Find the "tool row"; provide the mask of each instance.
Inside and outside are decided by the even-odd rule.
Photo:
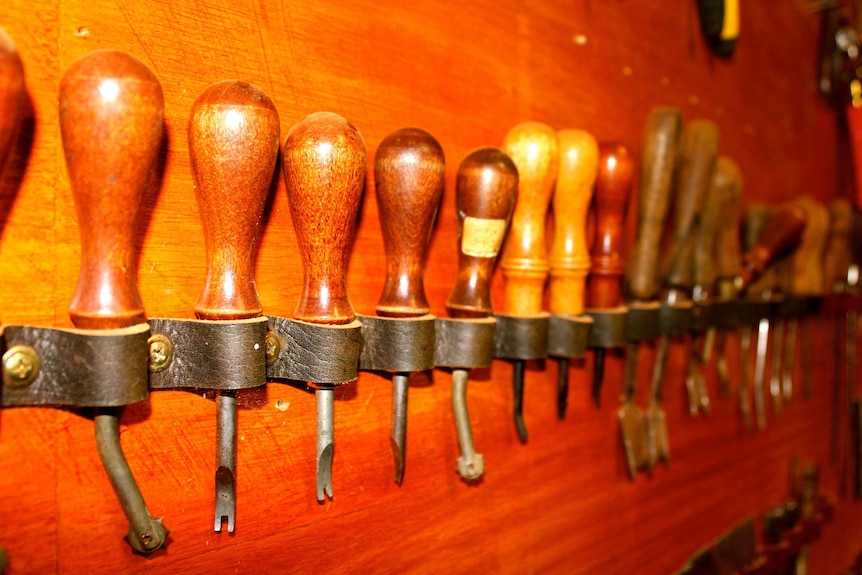
[[[707,363],[712,337],[755,316],[758,326],[786,313],[774,298],[741,299],[746,294],[772,295],[776,290],[754,292],[755,281],[773,261],[805,241],[809,212],[795,204],[782,205],[772,219],[747,222],[748,251],[740,255],[738,213],[741,177],[730,159],[718,159],[718,127],[698,119],[683,126],[680,111],[658,107],[647,120],[641,166],[637,239],[627,267],[622,260],[621,237],[635,166],[629,151],[618,143],[598,143],[584,130],[555,130],[533,121],[517,125],[505,137],[502,148],[484,147],[470,152],[459,164],[456,185],[460,265],[446,307],[449,319],[431,317],[423,283],[424,256],[444,184],[444,155],[441,145],[427,132],[413,128],[398,130],[381,141],[374,158],[374,180],[387,263],[386,281],[374,318],[354,314],[344,278],[366,173],[366,147],[360,132],[344,118],[330,113],[313,113],[291,129],[281,145],[284,178],[304,272],[303,293],[292,318],[265,315],[255,287],[255,247],[279,152],[279,116],[268,95],[242,80],[213,83],[193,104],[188,123],[189,151],[207,252],[206,284],[194,311],[199,320],[146,319],[137,287],[134,233],[143,191],[156,173],[163,120],[162,92],[158,80],[144,64],[125,53],[101,50],[81,58],[66,71],[60,84],[59,105],[62,141],[81,234],[82,271],[69,313],[77,330],[5,325],[1,405],[94,406],[98,450],[130,525],[129,542],[138,552],[151,552],[163,545],[168,531],[148,511],[119,445],[118,407],[145,399],[149,390],[190,387],[217,390],[215,531],[235,526],[236,391],[274,381],[302,381],[315,393],[317,408],[317,498],[332,497],[333,388],[356,379],[359,368],[393,372],[392,441],[396,482],[402,481],[406,456],[406,417],[409,374],[439,366],[452,370],[454,420],[461,453],[456,470],[466,482],[482,477],[485,463],[473,444],[466,398],[469,368],[490,366],[494,357],[515,362],[515,425],[523,442],[528,436],[522,413],[525,361],[553,356],[560,359],[559,417],[565,416],[569,360],[596,350],[594,397],[599,403],[604,353],[623,346],[627,349],[624,403],[618,414],[631,475],[670,456],[661,396],[670,337],[703,338],[688,385],[693,412],[708,410],[709,400],[699,369]],[[24,92],[22,68],[10,41],[2,59],[0,153],[7,153]],[[650,406],[645,415],[633,401],[639,341],[659,340]],[[491,305],[490,281],[500,249],[505,305],[496,316]],[[550,253],[545,253],[546,218],[553,199],[555,230]],[[589,250],[587,218],[592,201],[596,236]],[[717,247],[721,234],[737,238],[735,257],[728,246]],[[755,379],[755,402],[759,425],[763,397]],[[740,389],[745,414],[750,393]],[[549,276],[548,311],[543,306]],[[808,311],[803,304],[790,317]]]

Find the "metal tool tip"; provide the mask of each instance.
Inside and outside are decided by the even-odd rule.
[[[216,471],[215,479],[216,483],[216,500],[214,524],[214,532],[221,532],[223,524],[227,522],[227,531],[233,534],[235,525],[235,478],[233,472],[228,468],[220,465]]]
[[[462,479],[468,482],[478,480],[484,473],[484,461],[482,455],[475,452],[471,457],[459,457],[457,461],[457,470]]]
[[[395,470],[395,482],[400,485],[403,479],[405,460],[404,454],[402,446],[400,446],[395,438],[390,438],[390,443],[393,455]]]
[[[331,475],[334,445],[330,442],[321,453],[317,462],[317,497],[318,501],[323,502],[327,496],[331,499],[333,495]]]
[[[528,439],[528,434],[522,414],[519,413],[515,415],[515,423],[519,439],[522,443],[526,443]]]

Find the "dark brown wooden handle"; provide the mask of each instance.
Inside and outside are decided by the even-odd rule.
[[[718,234],[724,224],[723,218],[734,219],[734,213],[738,213],[739,189],[739,172],[734,162],[727,157],[720,157],[716,162],[705,204],[703,208],[694,251],[694,283],[699,289],[701,298],[715,296],[715,287],[718,277],[717,261],[718,257]],[[736,240],[736,258],[741,257],[740,252],[737,226],[734,236]]]
[[[667,214],[679,141],[682,130],[682,114],[676,108],[657,107],[650,112],[644,131],[638,201],[638,221],[635,241],[626,270],[626,282],[628,297],[633,300],[646,301],[656,298],[660,289],[659,268],[659,251]]]
[[[762,276],[769,266],[776,260],[789,252],[798,242],[806,223],[806,213],[800,208],[792,204],[782,204],[771,214],[770,208],[761,204],[749,204],[746,208],[744,217],[745,243],[746,247],[753,245],[744,255],[736,286],[741,290],[747,290],[752,293],[766,293],[774,289],[778,278],[768,277],[754,286],[755,281]]]
[[[199,319],[226,320],[254,317],[263,313],[255,285],[255,249],[258,231],[275,169],[279,143],[279,116],[272,101],[262,90],[244,81],[228,80],[211,85],[198,98],[192,106],[188,127],[189,152],[207,253],[207,272],[204,288],[194,310]]]
[[[743,184],[741,173],[735,162],[728,157],[722,156],[717,159],[713,180],[713,186],[718,186],[723,189],[722,200],[718,209],[718,227],[716,241],[716,271],[719,279],[730,280],[736,277],[741,265],[742,252],[740,235],[741,229],[741,209],[740,202]]]
[[[824,256],[824,288],[830,292],[841,289],[846,283],[848,269],[853,259],[850,246],[853,221],[853,208],[851,202],[845,199],[836,199],[829,203],[830,227],[828,241]]]
[[[291,129],[283,144],[283,168],[292,217],[304,270],[304,288],[294,315],[297,319],[314,323],[335,324],[348,324],[356,318],[346,290],[346,274],[350,245],[354,234],[361,195],[365,181],[366,163],[366,146],[360,132],[347,120],[336,114],[325,112],[319,112],[310,115]]]
[[[806,215],[806,223],[798,245],[790,258],[790,279],[788,289],[789,293],[800,296],[816,296],[825,294],[825,288],[823,258],[829,232],[830,218],[829,211],[826,206],[809,196],[801,196],[794,199],[794,204],[803,209]]]
[[[376,195],[387,264],[387,272],[383,293],[376,307],[378,315],[389,317],[413,317],[427,314],[430,310],[424,289],[423,268],[432,226],[443,192],[445,169],[443,149],[434,137],[421,129],[405,128],[388,135],[380,144],[375,155],[374,174]]]
[[[446,303],[447,313],[454,318],[483,318],[493,314],[490,293],[490,280],[494,265],[512,216],[518,190],[518,171],[512,159],[501,149],[492,147],[481,147],[466,156],[459,166],[457,175],[456,192],[459,265],[456,283]]]
[[[681,148],[678,157],[675,200],[671,232],[662,268],[665,273],[665,286],[670,289],[679,290],[690,294],[694,284],[694,250],[703,208],[710,185],[718,151],[719,139],[718,127],[712,122],[705,120],[694,120],[687,124],[683,131]]]
[[[592,262],[587,291],[587,306],[594,309],[609,309],[621,305],[622,299],[621,279],[624,271],[624,263],[621,253],[623,223],[629,198],[633,175],[633,161],[627,149],[618,143],[601,143],[599,150],[599,162],[594,199],[596,239],[591,252]]]
[[[0,29],[0,176],[2,173],[21,123],[25,92],[23,65],[14,42],[1,27]]]
[[[504,312],[515,316],[532,316],[541,313],[544,287],[549,271],[545,240],[546,219],[558,167],[558,145],[555,131],[546,125],[536,122],[524,122],[511,129],[504,139],[503,149],[509,154],[517,167],[519,179],[518,194],[510,230],[501,261],[501,267],[504,279]]]
[[[553,208],[555,228],[553,242],[549,255],[550,274],[549,309],[552,314],[563,315],[582,315],[584,308],[586,279],[591,263],[586,234],[587,217],[597,172],[598,160],[598,146],[593,136],[584,130],[562,130],[557,133],[559,149],[559,166],[556,186],[553,197]]]
[[[163,123],[163,99],[161,85],[147,66],[128,54],[116,51],[97,51],[83,57],[71,65],[61,79],[59,95],[59,113],[63,146],[80,229],[82,257],[78,286],[69,308],[72,322],[79,328],[115,328],[129,326],[144,320],[144,310],[137,288],[137,262],[135,236],[140,205],[147,182],[154,177]]]

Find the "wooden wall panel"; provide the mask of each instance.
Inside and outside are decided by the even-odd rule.
[[[283,133],[309,113],[326,109],[346,116],[364,133],[370,158],[386,133],[410,125],[428,129],[443,144],[447,159],[447,184],[427,264],[426,288],[433,312],[441,315],[455,272],[454,177],[459,161],[476,145],[499,145],[506,131],[519,120],[536,119],[558,128],[584,127],[601,140],[618,139],[639,157],[641,132],[648,110],[655,105],[678,106],[686,118],[709,117],[721,127],[721,152],[737,159],[745,179],[744,200],[778,201],[805,192],[824,200],[847,193],[838,159],[842,143],[834,114],[815,93],[819,18],[806,12],[803,2],[742,2],[742,36],[733,60],[713,58],[700,36],[693,2],[519,0],[459,2],[224,0],[65,0],[11,0],[0,5],[0,23],[16,40],[25,65],[30,100],[24,133],[0,194],[0,308],[5,323],[70,326],[66,310],[79,272],[77,225],[60,145],[56,101],[60,74],[79,56],[102,47],[127,50],[150,66],[163,84],[166,106],[164,179],[145,199],[146,222],[139,228],[141,293],[150,317],[190,317],[204,280],[204,248],[191,181],[186,139],[187,114],[195,98],[209,83],[233,77],[251,81],[267,91],[278,107]],[[839,489],[829,447],[835,342],[830,319],[816,321],[812,364],[817,388],[812,399],[796,400],[764,433],[745,433],[734,402],[716,399],[710,418],[691,419],[685,411],[683,347],[672,347],[666,394],[673,461],[650,476],[626,479],[615,414],[623,359],[609,357],[601,411],[588,400],[592,358],[573,368],[569,415],[565,422],[555,420],[555,362],[529,365],[525,414],[530,431],[529,445],[519,445],[511,419],[511,365],[502,361],[473,377],[468,396],[476,442],[488,465],[480,485],[464,485],[453,470],[458,451],[451,411],[448,373],[421,374],[411,382],[407,468],[403,487],[393,484],[389,438],[390,383],[370,373],[336,395],[335,500],[319,505],[314,498],[314,397],[282,384],[240,394],[237,532],[232,536],[211,532],[215,416],[213,398],[187,392],[159,392],[124,411],[122,443],[147,501],[173,532],[168,547],[147,558],[132,555],[122,539],[126,526],[95,452],[91,422],[71,412],[46,409],[17,409],[0,412],[0,544],[10,555],[9,573],[414,572],[669,573],[702,545],[748,514],[756,514],[786,497],[791,454],[821,462],[824,491]],[[268,208],[256,279],[265,313],[290,316],[300,293],[301,271],[283,184],[280,180]],[[372,313],[383,284],[384,260],[370,177],[347,282],[357,312]],[[811,555],[811,573],[837,573],[862,547],[861,505],[843,500]],[[644,404],[652,351],[641,358],[639,400]],[[627,242],[633,239],[635,200],[628,215]],[[494,298],[502,304],[501,281],[496,277]]]

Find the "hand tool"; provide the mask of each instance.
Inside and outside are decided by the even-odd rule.
[[[518,190],[518,171],[512,159],[500,148],[484,147],[473,151],[465,157],[459,165],[456,183],[456,196],[459,261],[457,280],[445,305],[450,318],[471,319],[487,318],[493,315],[490,293],[490,281],[496,259],[511,219]],[[482,455],[475,451],[466,400],[468,369],[456,368],[452,370],[452,399],[456,428],[461,454],[457,463],[458,474],[466,481],[478,480],[485,470]]]
[[[681,112],[676,108],[658,107],[652,110],[647,119],[643,139],[640,183],[638,193],[638,221],[635,242],[625,272],[625,288],[628,300],[626,359],[624,371],[624,391],[623,404],[618,413],[628,468],[631,478],[640,467],[651,465],[643,413],[634,401],[640,341],[654,339],[658,334],[659,250],[669,204],[674,168],[682,125]]]
[[[739,0],[697,0],[698,11],[701,29],[709,45],[718,56],[728,58],[733,55],[739,34],[740,22]]]
[[[23,66],[15,44],[11,37],[0,27],[0,175],[2,175],[5,164],[10,154],[22,120],[22,111],[24,102],[25,90]]]
[[[582,130],[562,130],[557,133],[559,152],[559,166],[553,200],[555,231],[549,258],[550,271],[549,308],[551,314],[574,317],[583,315],[586,277],[590,267],[590,260],[586,237],[587,216],[596,176],[598,160],[598,146],[592,135]],[[560,356],[558,362],[557,417],[562,421],[565,417],[568,393],[568,378],[569,358]]]
[[[374,167],[375,187],[382,233],[387,262],[387,273],[383,292],[375,309],[379,316],[400,318],[417,317],[427,314],[430,308],[425,294],[423,278],[423,266],[431,229],[443,191],[445,169],[443,149],[435,138],[425,131],[414,128],[405,128],[392,133],[382,140],[376,152]],[[405,455],[409,373],[393,373],[392,384],[393,392],[391,442],[395,465],[395,482],[400,484],[403,478]]]
[[[826,288],[824,277],[823,258],[829,233],[830,217],[827,207],[809,196],[799,196],[794,202],[806,212],[807,224],[802,234],[799,245],[790,260],[790,280],[785,291],[785,298],[792,304],[790,316],[787,321],[787,340],[784,348],[782,380],[781,388],[784,400],[788,402],[792,400],[793,390],[792,380],[796,346],[796,336],[798,321],[802,320],[802,375],[804,396],[809,396],[811,389],[810,373],[811,323],[803,318],[815,308],[817,299],[825,294]]]
[[[327,112],[317,112],[310,115],[291,129],[282,145],[283,169],[292,218],[303,265],[304,279],[302,295],[294,313],[296,320],[315,324],[342,325],[352,323],[356,318],[346,290],[346,271],[350,244],[354,233],[361,195],[365,181],[366,147],[360,132],[349,122],[340,116]],[[317,418],[316,482],[318,501],[333,496],[331,475],[334,446],[333,411],[334,385],[309,382],[315,393]]]
[[[708,366],[712,353],[712,342],[715,341],[716,353],[716,368],[719,379],[721,397],[730,397],[732,392],[726,353],[727,338],[729,330],[738,327],[739,314],[737,294],[732,282],[741,268],[740,219],[740,209],[739,202],[742,190],[742,178],[738,167],[732,159],[724,156],[719,156],[713,176],[713,186],[722,187],[724,201],[720,204],[716,242],[715,264],[717,275],[717,296],[713,304],[713,327],[706,333],[702,364]],[[711,336],[710,331],[716,335]]]
[[[279,116],[269,96],[255,86],[244,81],[230,80],[210,85],[192,105],[188,127],[189,154],[206,246],[207,268],[205,284],[195,308],[196,318],[206,320],[235,320],[261,316],[262,310],[255,284],[255,249],[258,232],[270,186],[275,170],[279,144]],[[214,531],[221,532],[224,519],[229,533],[234,533],[236,500],[236,443],[237,417],[236,390],[221,390],[216,397],[217,429],[217,449],[215,483],[216,497]]]
[[[692,307],[691,296],[694,285],[693,270],[694,251],[702,209],[710,184],[718,150],[719,134],[717,126],[708,120],[694,120],[685,125],[682,136],[677,171],[674,209],[671,232],[662,263],[664,282],[662,293],[663,303],[660,313],[660,335],[651,382],[651,399],[647,418],[651,465],[658,460],[669,461],[669,448],[664,410],[661,405],[662,390],[664,383],[671,336],[687,334],[690,321]]]
[[[595,360],[592,393],[595,404],[599,406],[604,367],[605,349],[625,346],[625,318],[627,310],[622,304],[622,278],[624,271],[624,263],[621,254],[622,229],[632,183],[633,162],[627,149],[617,142],[606,142],[599,145],[599,162],[594,199],[595,213],[595,238],[591,252],[591,270],[587,284],[587,314],[593,317],[594,325],[589,344],[595,350]]]
[[[558,168],[558,146],[556,134],[549,126],[536,122],[524,122],[512,128],[505,137],[502,148],[507,152],[517,167],[519,179],[518,194],[512,219],[511,229],[507,237],[500,266],[505,280],[503,314],[520,317],[534,317],[542,314],[542,297],[545,283],[549,273],[549,266],[546,254],[545,233],[546,217]],[[526,442],[528,436],[522,411],[525,361],[517,358],[514,362],[513,388],[514,394],[514,422],[521,442]]]
[[[156,176],[156,164],[163,126],[163,97],[159,81],[143,63],[126,53],[114,51],[95,51],[74,62],[60,80],[59,111],[62,141],[80,229],[82,258],[78,285],[69,308],[70,317],[76,327],[84,329],[109,329],[127,327],[145,322],[143,306],[136,286],[138,258],[135,246],[136,225],[145,188]],[[95,412],[96,441],[100,457],[130,525],[128,542],[137,552],[150,553],[163,545],[168,533],[161,520],[151,517],[120,446],[117,408],[100,407]]]

